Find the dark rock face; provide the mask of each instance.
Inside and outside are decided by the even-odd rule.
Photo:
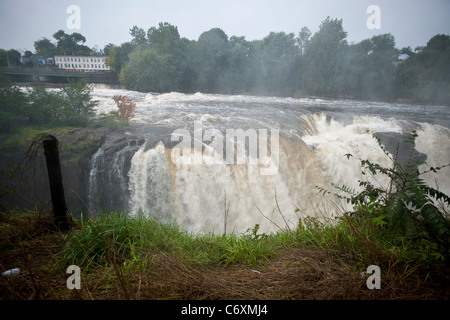
[[[381,143],[384,145],[385,149],[393,155],[393,157],[397,156],[396,161],[401,164],[402,167],[405,168],[409,165],[412,166],[416,166],[418,162],[427,160],[426,154],[421,153],[416,150],[413,144],[405,141],[411,138],[411,135],[395,133],[393,132],[384,132],[382,133],[376,133],[375,136],[379,138]]]
[[[145,142],[145,140],[134,137],[135,136],[114,132],[108,134],[103,144],[92,157],[87,188],[89,191],[89,206],[92,214],[96,214],[99,211],[104,210],[108,211],[113,210],[128,210],[128,185],[129,179],[128,174],[131,164],[131,160],[134,154]]]

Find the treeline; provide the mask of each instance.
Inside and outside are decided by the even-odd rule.
[[[324,20],[314,35],[305,27],[298,33],[272,32],[262,40],[249,41],[242,37],[233,36],[229,38],[221,29],[215,28],[201,34],[197,41],[180,37],[177,27],[164,22],[146,31],[135,26],[130,31],[132,41],[116,45],[109,44],[104,50],[109,56],[106,63],[119,75],[121,83],[131,90],[162,92],[178,91],[183,92],[206,92],[235,94],[242,93],[293,96],[311,95],[383,100],[408,99],[424,102],[450,104],[450,35],[437,35],[430,39],[425,47],[396,49],[394,37],[390,34],[378,35],[357,43],[349,43],[341,20],[328,18]]]

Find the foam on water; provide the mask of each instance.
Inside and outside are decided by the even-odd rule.
[[[94,99],[99,101],[97,115],[118,109],[112,99],[113,95],[127,95],[135,101],[137,106],[136,115],[132,122],[140,122],[140,132],[151,132],[155,128],[164,128],[172,132],[178,129],[188,129],[191,133],[195,121],[201,121],[204,130],[217,129],[223,132],[227,129],[280,129],[278,173],[274,175],[260,175],[264,161],[242,164],[225,164],[209,143],[202,144],[202,164],[192,164],[174,161],[171,147],[161,142],[153,145],[145,142],[132,156],[129,168],[117,161],[109,171],[127,170],[129,212],[133,215],[144,212],[165,221],[175,221],[187,230],[194,232],[233,232],[241,233],[259,223],[262,232],[275,231],[279,228],[295,227],[299,217],[305,215],[329,218],[349,208],[342,204],[343,208],[323,198],[315,186],[331,189],[330,184],[343,185],[358,189],[358,180],[367,178],[361,174],[359,158],[386,166],[390,166],[390,160],[383,152],[372,135],[376,133],[384,133],[393,137],[409,133],[415,128],[418,133],[416,151],[426,154],[428,166],[438,166],[450,162],[450,121],[448,108],[437,106],[414,106],[358,101],[305,98],[300,99],[235,95],[165,93],[167,94],[141,93],[118,89],[95,89],[93,93]],[[427,174],[426,181],[433,186],[437,183],[442,191],[450,193],[450,168],[446,168],[437,174]],[[375,177],[374,183],[386,185],[387,181]],[[95,154],[93,162],[98,161],[99,154]],[[348,159],[345,155],[350,153],[355,157]]]

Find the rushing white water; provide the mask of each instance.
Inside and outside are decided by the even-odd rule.
[[[403,141],[401,136],[417,130],[416,150],[426,155],[428,166],[439,166],[450,162],[450,109],[442,106],[424,106],[306,98],[302,99],[204,94],[186,94],[176,93],[160,94],[142,93],[118,89],[95,88],[93,92],[94,99],[98,101],[97,114],[104,114],[117,109],[112,97],[116,95],[127,95],[137,103],[136,116],[131,121],[130,134],[144,141],[128,152],[111,158],[108,168],[100,169],[99,157],[106,157],[108,140],[93,158],[91,174],[91,204],[100,190],[117,189],[127,197],[127,208],[122,208],[133,215],[143,212],[165,221],[176,222],[188,231],[221,233],[225,231],[241,233],[259,223],[262,232],[275,231],[279,228],[295,228],[299,217],[307,215],[325,218],[340,214],[345,210],[329,198],[324,198],[315,187],[320,186],[332,191],[331,183],[358,189],[358,180],[367,178],[361,174],[360,162],[354,158],[366,159],[384,166],[392,164],[371,134],[382,133],[394,149],[396,141]],[[250,141],[246,150],[249,154],[246,164],[227,163],[219,145],[205,139],[208,132],[223,133],[223,146],[228,142],[225,132],[240,129],[258,133],[258,142],[263,137],[261,132],[268,132],[272,137],[275,129],[279,131],[277,161],[271,164],[276,168],[275,174],[260,174],[267,163],[261,158],[251,160]],[[182,130],[204,140],[197,149],[194,141],[189,150],[200,162],[177,161],[174,157],[173,133]],[[437,174],[427,174],[426,179],[432,186],[438,185],[443,192],[450,194],[450,168],[445,168]],[[94,175],[103,170],[119,176],[111,186],[100,186]],[[374,182],[383,185],[388,182],[376,176]],[[195,121],[202,126],[196,136]],[[356,157],[347,159],[348,152]],[[275,148],[268,153],[273,157]],[[422,171],[428,167],[420,166]]]

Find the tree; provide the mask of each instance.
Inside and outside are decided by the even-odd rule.
[[[293,83],[293,68],[299,53],[294,34],[293,33],[287,34],[283,32],[276,33],[272,31],[268,36],[264,38],[261,44],[261,58],[263,82],[266,92],[270,93],[287,95],[291,93],[294,88]]]
[[[23,114],[27,103],[27,99],[23,92],[16,86],[7,78],[0,72],[0,132],[10,132],[14,130],[18,124],[22,123],[25,120]]]
[[[180,50],[181,46],[180,37],[177,27],[165,22],[164,23],[160,22],[158,28],[152,27],[147,31],[148,42],[152,48],[163,54],[168,54],[173,55],[176,59],[180,54]]]
[[[129,56],[129,60],[122,69],[119,76],[120,80],[127,88],[142,91],[167,92],[177,90],[180,79],[180,72],[174,66],[171,60],[171,56],[167,54],[161,54],[153,48],[151,48],[147,45],[142,45],[133,50]]]
[[[111,43],[110,43],[106,45],[105,46],[103,49],[103,51],[104,55],[109,56],[111,49],[115,46]]]
[[[9,66],[16,67],[20,66],[22,65],[21,60],[21,53],[17,50],[13,49],[9,49],[7,52],[7,57]]]
[[[320,26],[318,31],[313,35],[309,44],[305,49],[303,60],[305,68],[303,72],[303,86],[309,94],[334,95],[338,93],[338,79],[341,72],[343,54],[347,44],[346,38],[347,34],[342,25],[342,20],[334,19],[327,17]]]
[[[197,54],[195,64],[199,76],[198,79],[198,87],[207,92],[220,92],[221,86],[219,85],[223,84],[223,76],[227,66],[228,48],[228,37],[222,29],[218,28],[214,28],[210,30],[202,33],[198,39],[197,48]]]
[[[63,97],[57,92],[48,91],[43,87],[35,87],[29,92],[28,97],[29,103],[24,113],[26,115],[28,123],[33,125],[38,124],[45,124],[49,125],[57,123],[64,119],[64,115],[62,107],[64,103]]]
[[[185,38],[180,38],[180,48],[181,53],[179,67],[180,76],[179,89],[184,92],[191,92],[195,90],[198,79],[198,74],[195,65],[197,50],[197,42],[194,40],[189,40]]]
[[[371,79],[372,92],[367,96],[371,97],[391,98],[393,93],[393,84],[395,69],[394,63],[398,58],[399,52],[395,47],[395,38],[390,34],[381,34],[383,35],[378,35],[371,38],[372,50],[369,56],[369,73],[368,75]]]
[[[0,49],[0,67],[6,67],[8,66],[8,62],[7,51],[3,49]]]
[[[62,124],[74,126],[85,126],[88,122],[94,113],[93,109],[97,103],[91,100],[91,89],[86,81],[82,80],[77,82],[73,81],[68,86],[58,91],[49,91],[42,87],[35,87],[28,92],[27,103],[21,108],[21,115],[26,118],[28,124],[44,124],[49,125]]]
[[[97,102],[91,100],[91,95],[92,89],[84,79],[79,81],[72,81],[69,86],[62,89],[61,92],[62,97],[64,100],[62,105],[64,113],[64,120],[66,124],[70,125],[81,126],[85,126],[93,115],[94,113],[94,108],[97,104]]]
[[[296,39],[297,44],[300,50],[300,54],[304,54],[305,51],[310,42],[311,32],[307,27],[303,27],[299,33],[299,35]]]
[[[395,74],[395,63],[398,58],[399,52],[395,47],[395,38],[390,34],[382,34],[349,46],[344,60],[344,70],[346,71],[342,81],[344,80],[343,91],[352,97],[368,99],[389,99],[393,97],[394,90],[393,85]]]
[[[33,63],[34,56],[32,52],[28,50],[26,50],[22,58],[22,62],[24,67],[33,67],[34,64]]]
[[[253,89],[255,73],[252,67],[252,56],[253,44],[245,39],[245,37],[240,37],[232,36],[229,41],[228,48],[227,67],[222,80],[224,82],[221,86],[222,91],[230,93],[241,93],[248,92]]]
[[[106,59],[106,63],[115,73],[119,74],[124,66],[129,60],[129,56],[131,52],[135,49],[134,45],[130,42],[126,42],[118,46],[114,46],[110,48],[108,57]]]
[[[66,34],[63,30],[59,30],[52,36],[57,40],[56,49],[56,53],[60,54],[69,55],[89,55],[90,51],[91,51],[89,47],[83,45],[86,41],[85,37],[79,33],[75,32],[71,34]]]
[[[41,39],[34,42],[34,46],[37,58],[38,57],[48,57],[52,56],[57,53],[56,52],[56,46],[47,38],[41,38]]]
[[[133,37],[132,41],[131,41],[134,46],[136,46],[147,43],[146,34],[144,30],[144,29],[136,27],[138,26],[133,26],[129,31],[130,35]]]
[[[395,86],[397,93],[397,97],[408,97],[420,101],[444,104],[448,105],[450,100],[450,35],[438,34],[430,39],[425,47],[421,48],[418,52],[410,56],[397,68],[395,76]]]

